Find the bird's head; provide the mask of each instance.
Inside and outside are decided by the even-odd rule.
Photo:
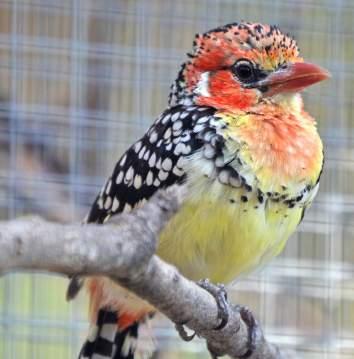
[[[241,23],[227,25],[195,36],[193,53],[188,54],[189,60],[182,65],[178,77],[173,85],[169,104],[190,104],[205,105],[224,110],[233,111],[250,109],[263,101],[271,101],[278,102],[291,94],[295,94],[307,87],[329,77],[329,73],[318,66],[306,62],[300,57],[298,48],[294,39],[284,34],[276,27],[262,24]]]

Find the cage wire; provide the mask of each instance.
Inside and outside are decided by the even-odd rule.
[[[244,20],[275,24],[296,37],[305,58],[329,69],[333,76],[330,81],[312,88],[304,94],[307,109],[318,121],[318,127],[325,144],[326,161],[319,194],[296,233],[290,240],[283,254],[263,270],[239,281],[230,289],[232,301],[248,305],[261,321],[268,339],[296,352],[300,358],[354,358],[354,216],[354,144],[353,140],[354,56],[354,3],[349,0],[218,0],[149,0],[104,0],[45,0],[0,0],[0,213],[3,220],[34,213],[56,221],[79,221],[86,213],[95,196],[122,152],[143,133],[152,121],[166,108],[169,88],[187,51],[191,49],[194,34],[227,23]],[[87,329],[86,314],[87,306],[85,295],[70,304],[64,301],[67,279],[50,275],[16,273],[0,278],[0,358],[75,358]],[[160,316],[152,323],[159,350],[155,358],[208,358],[203,341],[182,344],[171,324]]]

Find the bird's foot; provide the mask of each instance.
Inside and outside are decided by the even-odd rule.
[[[194,339],[194,338],[196,334],[195,331],[193,334],[189,335],[186,331],[183,323],[181,324],[176,324],[175,322],[175,327],[179,335],[183,340],[188,342]]]
[[[207,279],[196,282],[199,286],[209,292],[216,300],[218,309],[218,316],[220,319],[220,323],[213,330],[221,330],[227,325],[229,317],[229,305],[227,299],[227,293],[224,284],[213,284]],[[255,348],[258,324],[254,317],[252,312],[247,307],[236,305],[231,308],[238,311],[243,322],[247,325],[248,331],[247,351],[239,359],[247,359],[252,355]],[[176,329],[183,340],[190,341],[194,339],[196,333],[189,335],[184,328],[184,322],[179,324],[175,324]],[[208,346],[209,351],[212,359],[216,359],[220,356]]]
[[[229,317],[229,311],[228,307],[229,307],[227,300],[227,293],[224,284],[216,284],[211,283],[208,279],[204,279],[197,282],[199,286],[209,292],[215,299],[217,304],[218,310],[218,316],[221,320],[219,325],[213,329],[217,330],[221,330],[227,325]]]
[[[248,308],[249,307],[241,306],[237,306],[234,308],[239,311],[241,319],[242,319],[247,326],[248,330],[248,341],[247,346],[248,348],[245,354],[244,354],[239,358],[244,359],[249,358],[252,354],[255,349],[255,347],[257,332],[258,324],[252,313]]]
[[[213,329],[219,330],[225,327],[228,321],[229,316],[227,298],[227,293],[223,284],[219,284],[215,285],[211,283],[208,279],[204,279],[197,282],[199,286],[209,292],[215,299],[217,303],[218,311],[218,315],[221,321],[219,325]],[[188,341],[193,340],[196,334],[195,331],[193,334],[189,335],[186,331],[184,327],[184,323],[175,323],[175,327],[178,333],[183,340]],[[217,358],[217,355],[210,351],[212,358]]]

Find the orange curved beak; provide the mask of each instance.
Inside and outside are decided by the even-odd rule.
[[[259,81],[257,85],[263,87],[268,88],[264,95],[271,96],[281,93],[290,92],[299,92],[307,87],[327,79],[331,76],[328,71],[314,64],[303,62],[289,63],[285,68],[281,68],[267,76],[264,80]]]

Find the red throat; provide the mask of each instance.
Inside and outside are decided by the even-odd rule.
[[[252,154],[252,165],[259,178],[264,182],[270,180],[277,185],[283,184],[295,179],[299,181],[304,180],[310,180],[315,181],[322,164],[322,145],[319,137],[316,131],[316,127],[313,119],[304,111],[296,115],[282,111],[270,105],[264,105],[259,108],[260,115],[250,115],[249,121],[242,126],[237,128],[239,135],[247,143]]]
[[[222,109],[230,112],[234,112],[238,110],[244,110],[248,108],[256,102],[256,95],[255,91],[245,89],[236,83],[230,71],[223,70],[214,73],[210,73],[208,84],[208,96],[199,96],[195,102],[199,105],[210,106],[218,109]]]

